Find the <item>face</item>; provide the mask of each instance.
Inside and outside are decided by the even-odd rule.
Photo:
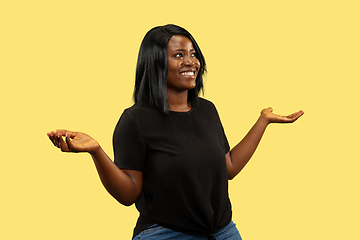
[[[181,35],[175,35],[170,38],[167,48],[168,58],[168,74],[167,89],[179,92],[186,91],[192,89],[196,86],[196,78],[198,74],[200,67],[200,63],[196,56],[195,50],[190,39],[185,36]]]

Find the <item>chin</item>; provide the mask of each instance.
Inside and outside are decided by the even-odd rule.
[[[193,83],[195,84],[191,84],[189,87],[189,90],[194,89],[196,87],[196,83]]]

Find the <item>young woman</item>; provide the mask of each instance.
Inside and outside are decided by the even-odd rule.
[[[140,215],[134,231],[134,239],[242,239],[232,220],[231,204],[228,195],[228,180],[234,178],[242,169],[250,159],[257,147],[267,126],[271,123],[290,123],[298,119],[303,114],[302,110],[288,116],[274,115],[270,107],[262,110],[259,118],[244,139],[231,150],[215,107],[212,103],[198,96],[203,87],[203,75],[206,69],[205,59],[197,43],[188,31],[174,24],[152,28],[145,36],[141,45],[138,58],[134,96],[135,104],[124,111],[114,131],[113,142],[115,160],[114,163],[102,149],[98,142],[85,133],[62,130],[53,131],[47,134],[53,144],[64,152],[87,152],[91,154],[102,182],[109,193],[122,204],[129,205],[135,203]]]

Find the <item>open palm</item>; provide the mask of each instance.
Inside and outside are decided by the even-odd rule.
[[[261,115],[265,116],[269,123],[292,123],[295,121],[305,113],[303,111],[299,111],[287,116],[283,116],[279,115],[273,113],[273,109],[270,107],[265,109],[264,108],[261,112]]]
[[[76,132],[65,130],[56,130],[55,132],[51,132],[47,134],[49,138],[53,143],[56,147],[60,148],[62,152],[90,152],[90,153],[95,151],[100,147],[98,143],[98,142],[88,135],[84,133],[80,132]],[[63,137],[67,138],[64,141]]]

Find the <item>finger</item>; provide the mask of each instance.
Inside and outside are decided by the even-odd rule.
[[[61,151],[66,152],[70,151],[69,150],[67,143],[66,143],[60,134],[58,134],[59,140],[59,149],[60,147]]]
[[[292,117],[295,121],[296,120],[304,114],[304,112],[303,111],[299,111],[299,112],[294,113]]]
[[[74,146],[71,140],[71,138],[74,138],[76,134],[72,132],[70,135],[68,132],[65,134],[66,138],[66,142],[68,146],[71,150],[75,152],[76,151]]]
[[[62,138],[60,134],[58,133],[56,133],[55,138],[56,144],[57,142],[57,147],[60,148],[61,148],[61,142]]]
[[[269,113],[273,112],[273,109],[270,107],[266,108],[265,108],[261,111],[261,115],[265,114],[269,112],[271,112]]]
[[[68,134],[72,140],[74,138],[78,132],[71,131],[63,129],[60,129],[56,130],[56,132],[62,134],[60,135],[66,137],[66,134]]]
[[[69,135],[70,139],[71,139],[75,138],[78,133],[79,132],[74,132],[68,131],[67,134]]]
[[[54,131],[62,136],[65,136],[66,134],[66,132],[72,132],[64,129],[56,129],[58,130]]]
[[[51,132],[53,140],[54,145],[59,148],[59,135],[55,132]]]
[[[54,135],[55,146],[61,149],[61,141],[62,137],[61,137],[60,133],[55,132]]]
[[[56,145],[54,136],[54,132],[50,132],[48,133],[47,134],[47,135],[50,140],[53,144],[55,147]]]
[[[299,112],[294,113],[286,117],[288,118],[290,123],[294,122],[305,113],[303,111],[299,111]]]
[[[297,114],[298,116],[300,112],[296,112],[294,113],[293,113],[287,116],[289,118],[293,118],[297,116]]]

